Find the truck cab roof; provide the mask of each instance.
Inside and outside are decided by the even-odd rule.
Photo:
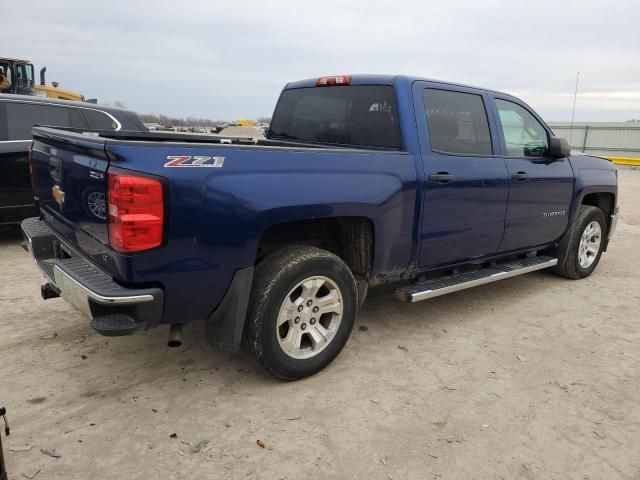
[[[512,95],[504,92],[471,85],[454,82],[444,81],[425,77],[402,75],[380,74],[356,74],[352,75],[348,75],[350,79],[349,84],[353,86],[362,85],[393,85],[398,82],[402,81],[410,84],[417,81],[423,81],[440,84],[444,86],[451,86],[471,88],[499,94],[511,97]],[[285,87],[285,90],[289,89],[315,87],[319,78],[327,78],[325,77],[315,77],[292,82],[288,83]]]

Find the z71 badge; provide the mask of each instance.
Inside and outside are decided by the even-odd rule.
[[[224,164],[225,157],[195,156],[167,156],[168,162],[164,163],[164,167],[206,167],[221,168]]]

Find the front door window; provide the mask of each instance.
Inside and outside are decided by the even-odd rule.
[[[502,130],[504,135],[506,147],[506,154],[510,157],[541,157],[545,156],[548,146],[548,137],[546,131],[533,115],[524,108],[516,103],[499,99],[495,100],[499,115]]]

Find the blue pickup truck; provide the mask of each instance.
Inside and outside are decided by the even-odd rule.
[[[589,276],[594,270],[614,231],[617,215],[617,171],[606,159],[571,154],[566,141],[557,137],[529,106],[511,95],[484,89],[404,76],[358,75],[318,78],[289,83],[280,95],[266,139],[260,141],[174,134],[118,131],[90,132],[34,127],[31,161],[32,178],[41,216],[22,222],[25,243],[47,279],[41,290],[44,299],[61,296],[88,316],[94,330],[105,335],[123,335],[169,323],[169,345],[180,345],[182,324],[204,319],[208,339],[218,346],[234,352],[243,344],[269,372],[280,379],[296,379],[315,373],[330,363],[345,346],[368,288],[396,282],[398,301],[413,302],[546,268],[572,280]],[[106,220],[86,215],[81,192],[88,187],[104,191],[107,201]]]

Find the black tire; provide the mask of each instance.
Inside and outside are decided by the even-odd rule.
[[[579,279],[587,277],[594,271],[601,257],[608,229],[604,214],[599,208],[591,206],[583,205],[580,208],[576,217],[558,251],[558,256],[559,262],[552,270],[555,274],[571,279]],[[579,248],[582,235],[588,225],[594,221],[598,222],[601,230],[601,240],[598,252],[592,264],[586,268],[582,267],[579,262]]]
[[[337,256],[327,251],[315,247],[305,246],[293,246],[273,253],[262,261],[255,269],[247,319],[246,341],[249,351],[267,371],[278,379],[293,380],[312,375],[324,368],[339,354],[350,336],[358,309],[358,294],[355,280],[348,266]],[[298,359],[289,356],[280,345],[276,324],[281,305],[291,290],[304,280],[314,276],[324,276],[334,282],[341,294],[343,303],[342,318],[333,337],[322,350],[310,358]]]

